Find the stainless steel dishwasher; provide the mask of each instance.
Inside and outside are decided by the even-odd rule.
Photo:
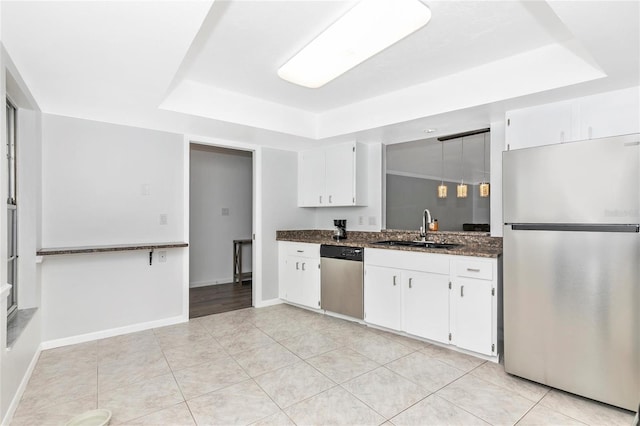
[[[354,247],[327,245],[321,245],[320,249],[321,277],[321,309],[359,319],[364,319],[363,275],[364,277],[363,256],[363,247]]]

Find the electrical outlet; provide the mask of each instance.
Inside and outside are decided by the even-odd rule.
[[[167,258],[167,252],[165,251],[158,251],[158,259],[160,263],[165,263]]]
[[[167,225],[168,221],[168,215],[166,214],[160,214],[159,219],[160,226],[161,225]]]
[[[221,211],[222,216],[229,216],[230,212],[229,208],[222,208]]]
[[[144,196],[149,196],[151,191],[151,185],[149,184],[142,184],[141,187],[141,195]]]
[[[370,216],[368,222],[370,226],[375,226],[376,224],[376,217],[374,216]]]
[[[360,225],[364,225],[364,218],[363,216],[359,216],[358,220],[358,224]]]

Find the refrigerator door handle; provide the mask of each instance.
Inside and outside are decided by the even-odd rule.
[[[512,230],[529,231],[563,231],[586,232],[617,232],[636,233],[640,232],[640,224],[556,224],[552,223],[546,224],[518,223],[516,224],[510,224]]]

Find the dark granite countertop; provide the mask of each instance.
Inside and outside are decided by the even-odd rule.
[[[169,242],[167,243],[144,243],[130,244],[108,245],[87,246],[77,247],[42,248],[36,251],[36,255],[40,256],[55,255],[61,255],[80,254],[106,252],[141,250],[149,250],[169,248],[177,248],[188,247],[188,243],[184,242]]]
[[[502,255],[502,237],[491,237],[488,233],[476,232],[428,232],[426,240],[441,243],[451,243],[460,244],[457,248],[445,249],[399,246],[388,246],[373,244],[378,241],[392,240],[403,241],[413,241],[421,239],[418,232],[391,230],[384,230],[380,232],[365,232],[355,231],[347,232],[347,238],[339,241],[334,240],[332,231],[326,230],[284,230],[276,232],[276,240],[284,241],[331,245],[335,245],[420,252],[479,257],[496,258]]]

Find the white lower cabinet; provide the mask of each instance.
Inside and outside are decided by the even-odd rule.
[[[402,317],[401,290],[400,284],[402,271],[397,269],[375,266],[367,266],[366,271],[364,297],[365,320],[370,323],[394,330],[400,330]]]
[[[451,327],[452,335],[452,344],[476,352],[492,355],[495,350],[492,325],[493,309],[492,283],[488,281],[483,281],[464,278],[458,278],[455,283],[452,294],[453,303],[451,303],[452,311]]]
[[[279,266],[280,297],[289,302],[308,307],[318,309],[320,306],[320,264],[319,245],[315,244],[286,242],[279,242]]]
[[[404,331],[410,334],[426,338],[448,344],[449,328],[449,276],[438,274],[413,271],[406,271],[403,283],[403,317]]]
[[[465,349],[487,355],[497,355],[497,309],[498,281],[498,259],[483,259],[468,257],[452,257],[451,278],[452,282],[451,307],[451,322],[452,344]]]
[[[454,345],[459,348],[493,357],[497,357],[497,329],[498,259],[482,258],[378,249],[365,249],[365,322],[441,343]]]

